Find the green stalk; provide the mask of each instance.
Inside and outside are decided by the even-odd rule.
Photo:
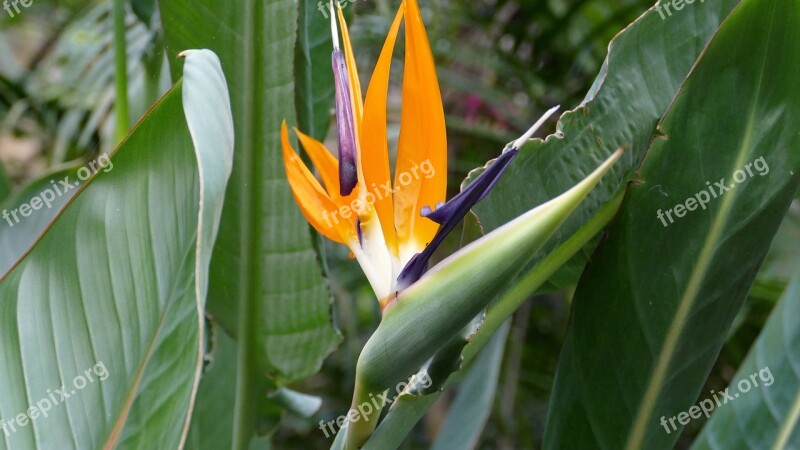
[[[357,421],[353,422],[348,422],[346,432],[346,449],[359,449],[367,440],[376,428],[384,403],[379,404],[379,408],[371,408],[370,411],[363,407],[359,409],[359,405],[375,405],[372,402],[374,398],[380,398],[380,395],[386,391],[376,392],[370,390],[359,375],[361,371],[357,370],[356,382],[352,404],[348,414],[353,414],[358,413]]]
[[[113,7],[114,41],[115,79],[115,112],[116,116],[115,139],[116,143],[120,142],[124,139],[128,132],[129,122],[128,89],[127,66],[125,10],[125,0],[114,0]]]
[[[258,318],[256,302],[260,301],[257,281],[260,275],[258,263],[262,246],[260,239],[258,214],[254,214],[253,208],[240,208],[240,220],[243,227],[240,251],[241,257],[239,278],[238,282],[242,289],[237,298],[238,312],[236,327],[238,334],[237,375],[234,406],[234,414],[232,450],[243,450],[248,449],[255,430],[255,408],[258,391],[256,385],[258,373],[255,368],[258,354],[256,347],[257,322]],[[257,39],[258,31],[262,29],[264,13],[263,2],[246,1],[244,8],[244,15],[253,19],[244,21],[242,50],[244,57],[243,67],[260,67],[264,62],[259,56],[263,51],[261,39]],[[241,159],[241,180],[258,180],[264,176],[260,169],[263,165],[259,160],[259,151],[243,151],[236,157]],[[261,115],[258,106],[252,102],[245,102],[243,116],[253,119],[242,123],[242,135],[253,138],[253,147],[260,149],[266,144],[254,130],[258,129],[253,121]],[[262,201],[260,197],[261,189],[248,188],[248,182],[238,184],[241,205],[261,205]],[[243,75],[243,92],[255,94],[259,89],[256,70],[247,70]],[[258,187],[258,181],[252,184]]]

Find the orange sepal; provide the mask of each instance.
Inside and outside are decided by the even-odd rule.
[[[354,222],[350,220],[341,220],[338,216],[338,206],[322,188],[318,181],[306,166],[290,144],[288,133],[288,129],[284,120],[281,127],[281,139],[285,170],[294,197],[303,214],[311,225],[321,234],[335,242],[347,245],[353,242],[357,237],[355,233]]]
[[[432,53],[419,8],[416,0],[405,0],[406,49],[402,99],[401,127],[394,181],[395,186],[394,205],[395,223],[400,244],[420,248],[430,242],[438,228],[438,224],[419,215],[423,206],[434,207],[437,203],[445,200],[447,183],[447,150],[445,122],[441,96]],[[421,176],[421,164],[429,165],[427,172],[432,175]]]
[[[332,200],[336,201],[337,197],[341,198],[339,195],[339,185],[338,162],[322,143],[294,128],[295,133],[296,133],[303,148],[310,158],[313,165],[319,172],[328,194]]]
[[[394,255],[398,255],[397,238],[394,226],[394,208],[392,194],[383,188],[388,183],[391,188],[391,179],[387,135],[387,99],[392,55],[404,11],[402,4],[391,26],[368,87],[364,108],[364,113],[361,132],[361,145],[366,151],[361,160],[366,188],[373,194],[375,200],[374,206],[380,220],[382,229],[387,245]]]

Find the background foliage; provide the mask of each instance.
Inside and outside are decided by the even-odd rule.
[[[650,1],[574,0],[526,1],[516,0],[451,0],[422,3],[442,86],[448,129],[451,193],[456,192],[469,171],[484,164],[546,108],[557,103],[571,108],[581,102],[601,67],[611,38],[652,5]],[[39,0],[15,18],[0,17],[0,199],[50,170],[63,170],[62,164],[88,159],[109,148],[114,124],[109,2]],[[478,447],[497,449],[538,448],[542,445],[546,415],[575,287],[573,280],[527,300],[513,317],[501,365],[497,394]],[[323,409],[311,418],[270,406],[260,413],[267,419],[253,426],[273,434],[275,448],[325,448],[331,443],[317,428],[319,420],[333,420],[350,406],[355,358],[380,319],[372,292],[357,265],[350,263],[345,249],[316,241],[328,257],[328,282],[337,301],[336,323],[342,334],[342,345],[326,359],[320,373],[300,382],[317,360],[286,369],[289,388],[323,397]],[[733,378],[799,264],[800,204],[795,201],[782,225],[761,270],[701,392],[723,389]],[[131,9],[126,18],[132,121],[140,117],[176,77],[175,50],[192,46],[191,36],[163,35],[162,22],[174,21],[185,2],[163,0],[164,18],[156,11],[147,24]],[[370,74],[396,5],[388,0],[357,0],[345,12],[354,18],[351,30],[363,74]],[[429,441],[445,423],[447,405],[455,400],[449,391],[439,399],[404,445],[415,449]],[[219,331],[219,359],[235,358],[236,345],[224,332],[235,333],[226,323],[238,314],[210,301]],[[308,99],[327,95],[325,77],[305,78],[296,83],[309,98],[292,100],[309,111]],[[394,62],[389,117],[391,123],[399,123],[401,60]],[[249,98],[236,79],[230,79],[234,110],[270,101],[263,97]],[[328,119],[301,114],[302,128],[319,137],[325,137]],[[704,423],[693,420],[677,444],[687,449]],[[315,2],[303,2],[300,21],[322,21]],[[319,44],[324,34],[306,36],[302,53],[330,51]],[[317,352],[317,359],[325,355],[339,338],[327,333],[328,339]],[[237,128],[237,139],[258,143],[261,136]],[[320,285],[313,308],[326,308],[327,298]],[[218,45],[230,47],[248,36],[243,32]],[[460,244],[454,237],[441,252],[446,255]],[[190,433],[189,447],[201,448],[199,437]],[[224,403],[233,401],[231,392],[216,392]],[[198,403],[198,411],[213,410],[215,403]],[[390,125],[390,149],[399,131]],[[328,73],[328,67],[309,68],[308,73]],[[224,290],[212,277],[210,291]],[[285,426],[274,427],[274,420],[281,415]],[[284,56],[303,62],[303,53]],[[243,60],[222,62],[226,64],[249,64]],[[307,245],[307,257],[313,259],[312,247]],[[237,216],[227,211],[225,221]],[[223,222],[222,246],[226,238]]]

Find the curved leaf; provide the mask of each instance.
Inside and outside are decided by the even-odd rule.
[[[739,5],[725,22],[700,59],[659,127],[663,136],[655,138],[614,225],[588,265],[575,294],[573,314],[552,397],[544,448],[650,449],[672,447],[680,432],[666,433],[658,419],[675,416],[694,404],[760,265],[800,183],[800,138],[795,131],[800,125],[800,104],[785,101],[800,96],[800,85],[794,81],[800,74],[800,6],[792,0],[749,0]]]
[[[187,56],[185,85],[171,89],[112,155],[113,171],[99,172],[87,181],[34,247],[0,283],[0,387],[0,421],[11,429],[0,442],[1,449],[68,448],[177,448],[183,441],[202,362],[203,305],[210,253],[219,219],[233,148],[226,86],[216,57],[209,51],[196,51]]]
[[[582,227],[621,189],[637,167],[655,132],[658,121],[663,116],[704,47],[739,0],[707,0],[687,7],[665,20],[651,9],[617,35],[610,43],[608,55],[591,89],[579,106],[561,116],[558,125],[561,138],[549,137],[544,142],[536,140],[524,147],[493,191],[475,210],[487,232],[491,231],[533,207],[550,199],[590,173],[597,164],[620,146],[626,146],[626,153],[614,169],[576,212],[531,261],[529,268],[538,263]],[[545,291],[575,284],[597,241],[592,241],[587,248],[551,278],[550,283],[540,290]]]

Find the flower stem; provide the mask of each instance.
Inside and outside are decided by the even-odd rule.
[[[357,368],[356,382],[352,404],[348,414],[348,419],[346,433],[346,450],[356,450],[360,448],[364,445],[376,428],[384,403],[381,399],[382,392],[372,392],[365,384]],[[379,407],[374,407],[377,403]],[[354,418],[353,422],[350,418]]]

